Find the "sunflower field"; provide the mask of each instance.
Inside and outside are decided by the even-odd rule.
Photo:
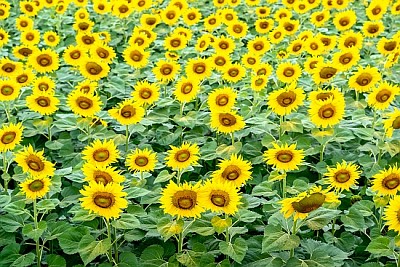
[[[296,267],[400,267],[400,0],[22,0],[0,0],[0,267],[62,267],[66,266],[175,267],[283,266]]]

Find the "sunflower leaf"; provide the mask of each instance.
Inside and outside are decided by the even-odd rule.
[[[84,263],[86,265],[95,259],[97,256],[105,254],[111,246],[111,240],[108,238],[98,241],[97,242],[93,236],[89,234],[84,236],[83,237],[79,243],[78,248],[79,246],[79,252],[80,256]]]
[[[243,259],[245,255],[248,248],[246,241],[242,238],[239,237],[235,239],[234,243],[222,241],[219,244],[219,248],[221,252],[225,255],[227,255],[240,264]]]

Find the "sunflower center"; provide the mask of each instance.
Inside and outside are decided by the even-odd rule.
[[[194,20],[196,17],[197,16],[193,13],[189,13],[187,17],[188,17],[189,20]]]
[[[247,63],[251,65],[254,65],[256,63],[256,59],[251,57],[247,59]]]
[[[394,129],[400,129],[400,116],[397,116],[399,117],[395,117],[397,118],[393,121],[392,126]]]
[[[318,44],[314,43],[312,43],[311,42],[310,47],[312,50],[317,50],[319,48]]]
[[[390,174],[382,180],[382,186],[386,188],[391,190],[397,188],[400,184],[400,176],[397,174]]]
[[[233,27],[233,31],[238,34],[241,33],[242,33],[243,29],[244,28],[240,25],[234,25]]]
[[[2,135],[1,139],[1,143],[4,144],[8,144],[12,143],[15,140],[16,136],[16,132],[6,132]]]
[[[340,183],[344,183],[350,180],[350,173],[346,170],[341,170],[335,174],[335,180]]]
[[[94,179],[97,183],[101,183],[105,185],[113,181],[113,179],[111,175],[109,173],[101,171],[95,171],[93,175]]]
[[[264,83],[264,79],[260,78],[259,77],[256,81],[255,79],[255,84],[256,86],[260,86]]]
[[[86,45],[90,45],[94,43],[95,41],[95,39],[93,37],[89,36],[84,36],[83,35],[82,40]]]
[[[217,57],[216,57],[214,61],[217,66],[224,66],[226,63],[226,61],[224,57],[220,56],[219,56]]]
[[[288,77],[292,77],[293,76],[295,72],[293,68],[289,67],[285,69],[283,73],[284,75],[284,76]]]
[[[141,167],[143,167],[147,165],[149,161],[147,157],[143,156],[138,156],[135,160],[135,164]]]
[[[147,18],[146,20],[146,24],[150,26],[154,25],[156,23],[156,19],[154,18]],[[143,2],[142,0],[141,2]]]
[[[189,94],[193,89],[193,85],[190,82],[182,84],[181,88],[181,92],[184,94]]]
[[[323,119],[328,119],[334,116],[335,112],[335,109],[333,105],[329,104],[321,107],[318,112],[319,117]]]
[[[17,77],[17,82],[20,83],[24,83],[28,80],[28,76],[26,74],[22,74]]]
[[[330,98],[331,96],[333,99],[333,94],[329,92],[324,93],[326,92],[317,94],[316,99],[319,100],[324,101]]]
[[[235,68],[231,68],[233,69],[229,69],[228,72],[229,76],[234,77],[235,77],[239,74],[239,70]]]
[[[33,182],[28,185],[29,190],[33,192],[36,192],[42,190],[44,187],[44,183],[40,180],[34,180]]]
[[[241,174],[241,170],[238,166],[234,165],[228,165],[224,170],[222,174],[222,176],[224,179],[231,180],[231,181],[235,180],[239,178]]]
[[[50,35],[49,37],[48,35],[48,41],[53,42],[56,40],[54,36]]]
[[[378,25],[370,25],[367,30],[368,32],[373,34],[377,32],[378,32],[379,28]]]
[[[86,109],[84,110],[91,108],[93,105],[93,101],[90,99],[86,97],[81,96],[76,99],[76,104],[82,109]]]
[[[321,69],[319,74],[320,78],[327,79],[331,78],[336,74],[337,70],[336,68],[330,67],[325,67]]]
[[[186,210],[192,209],[195,207],[197,200],[197,196],[196,192],[189,190],[180,190],[182,191],[177,191],[173,196],[172,200],[172,204],[177,208],[183,209]]]
[[[40,83],[38,86],[38,88],[42,91],[47,91],[49,89],[49,85],[45,83]]]
[[[177,152],[176,153],[174,157],[178,162],[184,162],[190,159],[191,154],[189,150],[183,149],[185,150],[181,150]]]
[[[261,22],[259,25],[261,29],[267,29],[269,27],[269,23],[267,22]]]
[[[131,118],[131,117],[135,116],[136,112],[136,110],[133,106],[129,105],[127,105],[123,107],[120,112],[121,116],[127,119]]]
[[[193,69],[195,73],[200,74],[204,73],[206,70],[206,65],[203,63],[196,63],[195,65],[194,63]]]
[[[293,47],[293,51],[296,52],[300,51],[302,47],[302,44],[298,43],[300,44],[295,44]]]
[[[284,92],[280,94],[277,98],[277,100],[280,106],[285,107],[287,107],[293,103],[296,99],[296,94],[294,92],[290,91],[288,92]]]
[[[285,23],[284,26],[285,30],[291,32],[289,31],[293,31],[294,27],[294,25],[290,23]]]
[[[103,148],[99,149],[95,151],[94,150],[93,156],[94,160],[98,162],[103,162],[109,159],[110,155],[110,152],[106,149],[101,149]]]
[[[342,55],[341,55],[339,59],[339,61],[343,64],[349,64],[347,63],[351,62],[352,58],[353,57],[351,53],[346,53]]]
[[[222,113],[220,114],[219,115],[219,121],[223,126],[227,127],[232,126],[236,124],[236,117],[228,113]]]
[[[24,56],[26,57],[33,53],[33,51],[31,49],[27,48],[22,48],[18,50],[18,54],[19,53]]]
[[[70,56],[72,59],[76,59],[75,60],[80,58],[81,56],[81,52],[77,50],[74,50],[76,51],[72,51],[70,54]]]
[[[170,43],[172,47],[179,47],[181,44],[181,40],[179,39],[173,39]]]
[[[391,95],[391,91],[390,91],[386,89],[383,89],[379,91],[376,96],[376,100],[381,103],[385,103],[390,97]]]
[[[38,98],[37,97],[36,102],[37,104],[42,107],[46,107],[50,106],[50,99],[47,97],[42,96]]]
[[[324,19],[324,15],[321,14],[316,16],[316,20],[319,22],[323,20]]]
[[[25,27],[29,26],[27,25],[29,24],[25,21],[21,21],[23,22],[20,22],[20,26]]]
[[[283,151],[279,151],[276,156],[276,159],[281,162],[283,163],[287,163],[291,161],[293,158],[293,153],[289,151],[285,150]]]
[[[30,41],[34,40],[34,35],[30,33],[29,32],[26,36],[26,38],[29,42]]]
[[[126,13],[129,9],[126,5],[123,5],[119,7],[119,11],[122,13]]]
[[[263,49],[264,48],[264,44],[262,42],[258,42],[254,44],[253,47],[256,51],[259,51]]]
[[[95,194],[93,200],[94,204],[95,204],[99,207],[104,208],[108,208],[112,206],[115,202],[115,198],[113,194],[105,192],[99,192]]]
[[[39,172],[43,170],[44,168],[44,164],[42,160],[38,157],[34,155],[30,155],[25,159],[26,163],[31,170]]]
[[[229,100],[229,96],[225,94],[220,94],[222,95],[218,95],[216,98],[216,104],[219,106],[226,106],[224,105],[228,104]]]
[[[143,45],[145,41],[144,40],[143,38],[139,37],[135,39],[134,43],[139,45],[139,46]]]
[[[12,94],[13,94],[14,90],[14,88],[8,85],[3,85],[5,86],[2,86],[0,90],[2,95],[8,96]]]
[[[172,66],[168,64],[164,64],[161,68],[161,73],[164,75],[170,75],[172,72],[173,68]]]
[[[108,58],[109,56],[109,52],[105,49],[101,48],[97,48],[99,49],[96,49],[96,51],[99,57],[104,58]]]
[[[343,18],[339,20],[339,23],[341,26],[345,26],[349,24],[349,18]]]
[[[86,69],[89,73],[93,75],[97,75],[101,73],[103,70],[103,68],[98,64],[94,62],[90,62],[86,64]]]
[[[295,209],[294,210],[300,213],[308,213],[312,211],[317,209],[322,206],[324,202],[326,197],[321,193],[314,193],[309,196],[305,197],[301,200],[297,202],[293,202],[291,206]]]
[[[212,190],[210,196],[210,201],[215,205],[219,207],[225,207],[229,205],[230,200],[229,195],[227,192],[220,190]]]
[[[226,49],[229,48],[229,44],[226,42],[222,41],[219,43],[219,47],[222,49]]]
[[[301,4],[298,6],[300,10],[304,10],[306,7],[306,5],[302,4]]]
[[[373,78],[371,74],[367,73],[363,73],[359,75],[356,80],[357,84],[359,84],[361,86],[365,86],[369,84],[372,80]]]
[[[144,1],[139,1],[138,4],[138,6],[142,7],[143,6],[147,3]]]
[[[8,73],[10,73],[14,71],[16,67],[15,65],[10,63],[7,63],[2,66],[2,70]]]
[[[384,45],[384,49],[387,51],[392,51],[396,48],[397,44],[397,42],[395,41],[389,41],[391,42],[386,42]]]
[[[168,11],[166,15],[167,18],[171,20],[175,18],[175,12],[173,11]]]
[[[357,43],[357,39],[354,37],[348,37],[344,42],[345,47],[349,48],[350,47],[355,46]]]
[[[149,99],[152,95],[152,91],[147,88],[144,88],[140,90],[139,93],[140,97],[143,99]]]
[[[372,12],[373,15],[377,15],[381,12],[381,8],[377,7],[376,7],[374,8],[373,8],[371,12]]]
[[[217,24],[215,23],[217,22],[215,18],[212,18],[208,20],[208,23],[211,25]]]
[[[139,51],[135,50],[136,51],[132,51],[130,54],[130,57],[133,61],[138,62],[140,62],[142,60],[143,56]]]
[[[89,28],[89,24],[85,22],[80,22],[78,26],[80,30],[84,31],[88,29]]]
[[[282,35],[281,32],[276,32],[274,35],[275,40],[276,39],[279,39],[281,36]]]

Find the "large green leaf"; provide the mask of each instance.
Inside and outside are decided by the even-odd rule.
[[[111,240],[108,238],[98,241],[96,241],[94,237],[91,235],[84,235],[78,245],[79,251],[80,256],[84,263],[86,265],[92,261],[97,257],[99,256],[107,253],[111,246]]]
[[[239,263],[241,263],[245,255],[248,248],[246,241],[242,238],[239,237],[235,239],[234,243],[223,241],[222,240],[219,244],[219,248],[222,253],[229,256],[230,257],[234,260]]]

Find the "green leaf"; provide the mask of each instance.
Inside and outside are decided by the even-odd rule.
[[[342,221],[344,225],[346,230],[352,232],[358,231],[366,228],[365,222],[362,212],[357,209],[358,208],[353,206],[349,209],[348,214],[344,215],[341,216],[341,221]]]
[[[165,262],[163,259],[164,252],[164,248],[159,245],[151,245],[146,248],[143,251],[140,258],[141,260],[144,264],[143,266],[162,266]],[[167,266],[169,265],[164,265]]]
[[[389,256],[393,254],[393,252],[391,248],[390,247],[390,240],[388,237],[384,236],[378,236],[380,237],[373,238],[367,247],[366,250],[367,251],[374,255],[378,257],[381,256]]]
[[[301,120],[297,119],[293,119],[289,121],[286,121],[282,122],[281,127],[284,133],[285,132],[294,132],[303,133],[303,124]]]
[[[226,230],[226,229],[232,225],[232,219],[229,217],[225,219],[223,219],[217,216],[216,216],[211,219],[211,223],[217,233],[220,234]]]
[[[40,221],[38,224],[38,228],[34,228],[34,225],[32,224],[28,224],[23,227],[22,232],[22,233],[28,237],[33,239],[34,241],[38,241],[39,239],[47,228],[47,224],[46,221]]]
[[[15,233],[10,233],[5,231],[4,229],[0,228],[0,247],[7,245],[11,243],[15,243]]]
[[[214,234],[215,230],[214,229],[210,224],[211,223],[203,221],[197,220],[191,225],[190,229],[189,227],[189,232],[194,232],[199,234],[203,236],[208,236]]]
[[[136,255],[130,252],[124,252],[119,255],[119,260],[118,267],[126,267],[139,266],[139,264]]]
[[[79,244],[83,236],[89,234],[89,229],[83,226],[77,226],[79,227],[74,227],[65,232],[58,237],[59,243],[60,246],[64,253],[69,254],[74,254],[78,252],[79,252]]]
[[[162,218],[157,224],[157,229],[159,233],[163,236],[164,240],[165,241],[169,239],[172,236],[176,234],[178,234],[182,232],[184,224],[183,220],[174,220],[172,221],[168,218]]]
[[[140,229],[133,229],[135,230],[131,230],[124,233],[124,239],[129,242],[136,241],[138,241],[144,238],[147,232]]]
[[[255,212],[245,209],[239,209],[237,213],[235,215],[236,218],[238,218],[238,220],[248,223],[253,222],[257,219],[261,218],[263,216]]]
[[[238,237],[239,238],[236,238],[233,244],[231,242],[221,241],[219,244],[219,248],[221,252],[225,255],[227,255],[237,262],[241,263],[245,255],[248,248],[246,241],[242,238]]]
[[[136,216],[131,214],[123,213],[120,217],[119,219],[115,220],[111,223],[112,225],[113,226],[118,229],[123,229],[128,230],[137,228],[140,226],[140,222],[136,217]]]
[[[19,251],[20,249],[20,245],[15,243],[11,243],[3,248],[3,249],[0,253],[0,266],[10,266],[14,261],[20,257]]]
[[[111,246],[111,240],[108,238],[98,241],[97,242],[93,236],[89,234],[82,237],[81,241],[80,241],[78,246],[79,248],[79,252],[80,256],[84,263],[86,265],[92,261],[98,256],[101,255],[106,254],[109,249]]]
[[[126,190],[127,195],[128,193],[127,199],[138,198],[149,194],[152,192],[144,188],[136,187],[131,187]]]
[[[52,210],[56,208],[56,206],[61,202],[57,199],[43,199],[37,203],[37,207],[38,211],[43,211]]]
[[[22,255],[15,260],[10,266],[11,267],[23,267],[30,266],[34,263],[36,255],[34,253],[30,252],[30,253],[23,255]]]
[[[313,211],[306,219],[306,223],[309,228],[313,230],[319,230],[321,229],[341,213],[341,211],[339,210],[332,210],[321,207],[317,210]]]
[[[168,170],[164,170],[160,172],[154,181],[154,183],[158,183],[165,182],[171,179],[175,176],[176,172],[172,172],[174,173],[169,174]]]
[[[66,265],[66,261],[62,256],[54,254],[49,254],[51,255],[47,255],[46,259],[48,266],[49,267],[65,267]]]
[[[264,233],[264,237],[262,243],[262,253],[268,252],[267,253],[275,251],[288,250],[298,247],[300,243],[300,239],[299,237],[295,235],[291,235],[285,232],[281,231],[281,228],[278,226],[267,225],[265,228]]]
[[[252,191],[252,196],[259,196],[268,197],[276,195],[277,191],[272,189],[273,185],[273,182],[269,181],[265,181],[255,186],[254,187]]]
[[[334,246],[329,244],[325,244],[319,241],[314,240],[310,239],[306,239],[301,241],[301,248],[305,250],[309,256],[309,259],[305,260],[306,266],[317,266],[332,267],[336,267],[343,266],[343,262],[348,258],[348,253],[346,253]],[[294,264],[289,266],[295,266]]]

